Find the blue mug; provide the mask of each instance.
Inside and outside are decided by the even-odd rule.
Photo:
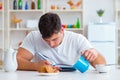
[[[89,62],[82,56],[80,56],[80,57],[77,61],[73,66],[74,68],[78,70],[82,73],[83,73],[89,69]]]

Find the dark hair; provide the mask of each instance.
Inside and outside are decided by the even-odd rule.
[[[47,13],[41,16],[40,20],[39,21],[38,27],[40,32],[41,33],[43,38],[49,38],[50,37],[55,33],[59,32],[61,29],[61,22],[60,18],[57,14],[53,13],[49,13],[51,12]]]

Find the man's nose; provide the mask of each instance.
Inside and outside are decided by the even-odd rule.
[[[51,47],[54,47],[55,44],[54,41],[50,41],[49,44]]]

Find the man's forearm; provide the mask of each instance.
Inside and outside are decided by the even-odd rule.
[[[92,66],[95,67],[95,65],[100,64],[106,64],[106,61],[104,57],[100,54],[98,54],[98,57],[92,62],[91,63]]]
[[[31,62],[22,58],[17,57],[18,66],[18,70],[37,70],[36,68],[36,64],[38,63]]]

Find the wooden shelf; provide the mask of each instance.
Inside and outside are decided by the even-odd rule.
[[[65,28],[65,30],[74,30],[72,31],[77,30],[85,30],[82,28]]]
[[[17,13],[20,12],[32,12],[30,13],[39,12],[43,12],[43,9],[39,10],[35,9],[36,10],[9,10],[9,12]]]
[[[4,1],[6,0],[0,0],[0,1],[2,4],[2,9],[0,9],[0,54],[4,53],[4,26],[5,28],[4,23],[4,14],[5,16],[4,11]],[[6,13],[6,15],[7,15],[7,14]],[[0,55],[0,57],[1,57],[1,56]]]
[[[76,9],[70,10],[72,9],[68,9],[66,10],[49,10],[49,12],[66,12],[64,13],[73,12],[78,12],[82,13],[84,11],[81,9]]]
[[[17,28],[19,29],[15,28],[10,28],[11,31],[24,31],[33,30],[37,30],[37,28]]]
[[[22,10],[15,10],[11,9],[13,8],[13,4],[12,6],[13,2],[10,0],[9,0],[7,1],[9,5],[8,6],[8,10],[6,10],[8,15],[8,26],[7,25],[8,31],[8,38],[7,43],[8,43],[7,45],[8,47],[11,46],[15,49],[19,48],[18,47],[16,44],[21,40],[23,40],[26,35],[26,33],[30,32],[31,31],[38,30],[37,26],[36,28],[29,28],[25,27],[27,26],[27,21],[30,20],[38,20],[40,16],[47,12],[49,12],[58,13],[58,14],[61,18],[61,22],[67,24],[74,24],[76,23],[76,19],[79,18],[80,18],[81,24],[81,28],[65,28],[65,30],[73,31],[81,34],[82,32],[84,35],[83,31],[84,33],[84,29],[82,25],[84,25],[83,22],[83,11],[82,7],[79,7],[79,9],[72,9],[66,8],[64,11],[63,9],[59,10],[51,10],[50,7],[47,6],[52,3],[49,2],[53,0],[41,0],[41,8],[43,9],[37,10],[39,9],[30,10],[32,9],[26,10],[25,11],[24,6]],[[21,25],[18,29],[11,21],[12,17],[13,19],[12,15],[13,16],[16,15],[18,19],[22,19]],[[32,1],[26,0],[27,1],[30,3]],[[53,3],[57,4],[56,2],[58,1],[54,0],[56,1]],[[16,35],[18,34],[21,36]],[[68,6],[67,3],[66,6]],[[7,19],[7,18],[5,19],[6,21]],[[63,1],[65,0],[61,0]],[[25,2],[24,0],[23,2]]]
[[[120,17],[120,6],[118,5],[120,2],[120,0],[115,0],[115,13],[116,17],[115,15],[116,23],[117,27],[116,25],[117,32],[116,36],[117,34],[117,38],[115,39],[117,39],[117,43],[118,43],[119,43],[120,40],[119,35],[120,37],[119,31],[120,33],[120,26],[119,22],[120,18],[119,15]],[[118,56],[120,52],[120,48],[119,44],[118,44],[117,45],[116,47],[118,48],[116,49],[118,53],[117,52]]]
[[[17,28],[19,29],[15,28],[10,28],[11,31],[17,31],[15,30],[20,31],[33,30],[39,30],[36,28]],[[82,28],[65,28],[65,30],[74,30],[72,31],[77,30],[85,30]]]

